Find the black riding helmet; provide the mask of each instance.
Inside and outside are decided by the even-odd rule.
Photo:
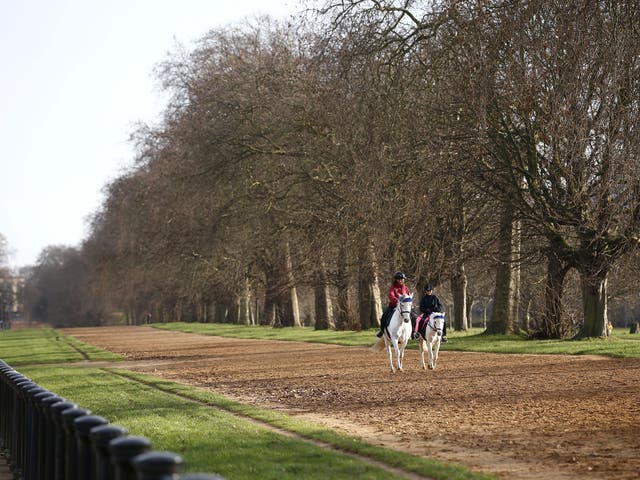
[[[395,281],[396,280],[406,280],[406,275],[402,272],[399,271],[395,273],[393,277]]]

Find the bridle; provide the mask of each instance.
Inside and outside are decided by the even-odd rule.
[[[402,308],[403,304],[408,304],[412,303],[412,301],[411,297],[406,297],[406,299],[398,302],[398,306],[397,307],[405,323],[409,321],[410,321],[411,306],[409,304],[409,308],[405,310]],[[405,314],[409,314],[406,317]]]
[[[433,330],[438,334],[441,335],[443,330],[442,328],[438,329],[437,329],[435,325],[435,321],[434,317],[430,317],[428,321],[427,326]]]

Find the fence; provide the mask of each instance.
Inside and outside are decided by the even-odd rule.
[[[105,419],[90,412],[39,386],[0,360],[0,448],[16,480],[224,480],[217,475],[195,474],[180,476],[183,466],[183,457],[171,452],[152,451],[150,440],[144,437],[130,436],[125,428],[111,424]]]

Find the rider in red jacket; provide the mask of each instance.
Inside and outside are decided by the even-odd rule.
[[[378,337],[382,337],[385,328],[386,328],[401,295],[411,295],[409,288],[405,285],[406,275],[402,272],[396,272],[394,275],[394,280],[388,291],[389,304],[382,316],[380,324],[380,331],[375,335]]]

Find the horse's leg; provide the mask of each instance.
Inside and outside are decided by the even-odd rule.
[[[437,364],[439,354],[439,350],[441,342],[441,339],[437,337],[434,350],[434,354],[433,369],[435,369]]]
[[[398,370],[402,371],[402,364],[400,356],[400,349],[397,337],[392,340],[396,356],[396,361]]]
[[[425,348],[425,341],[421,336],[419,339],[419,348],[421,360],[421,365],[422,369],[426,370],[425,359],[424,360]]]
[[[395,372],[395,366],[394,368],[392,353],[391,346],[387,338],[385,338],[385,342],[388,355],[389,359],[389,362],[391,369],[392,372]]]
[[[400,370],[402,370],[404,357],[406,347],[406,343],[403,343],[400,347],[400,351],[399,360]]]
[[[428,343],[427,341],[428,353],[428,365],[429,369],[433,369],[434,368],[433,359],[433,347],[431,341],[429,341]]]

